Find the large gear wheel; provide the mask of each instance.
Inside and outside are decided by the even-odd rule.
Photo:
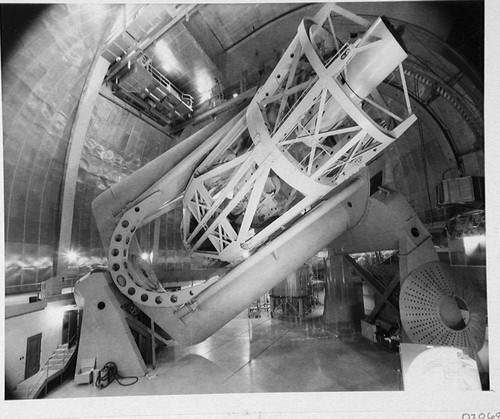
[[[450,346],[473,349],[478,352],[484,344],[486,323],[486,301],[470,283],[454,273],[450,267],[438,262],[432,262],[423,265],[413,271],[403,283],[400,293],[400,310],[402,325],[411,342],[416,343]]]

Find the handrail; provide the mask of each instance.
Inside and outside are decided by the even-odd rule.
[[[5,289],[13,288],[32,287],[36,287],[38,288],[32,292],[40,292],[41,290],[42,285],[46,282],[46,280],[44,281],[31,283],[27,284],[23,284],[5,285]],[[81,278],[79,277],[67,277],[63,280],[69,284],[63,284],[68,286],[69,287],[74,286],[74,284]],[[13,294],[7,294],[6,296],[15,295]]]
[[[40,383],[44,378],[47,383],[48,381],[48,374],[50,363],[51,356],[47,361],[41,368],[40,371],[43,371],[44,367],[46,370],[46,374],[42,374],[35,382],[28,386],[27,393],[27,398],[29,399],[33,392],[37,392],[35,391],[40,388]]]
[[[190,95],[181,91],[166,77],[153,66],[149,57],[144,54],[141,58],[140,62],[153,77],[156,80],[171,93],[175,93],[178,98],[187,106],[192,110],[194,102],[194,98]]]
[[[151,64],[147,64],[146,68],[152,75],[156,80],[169,90],[169,93],[175,93],[180,100],[190,108],[192,109],[193,102],[194,98],[190,95],[182,92],[174,85],[162,74],[155,68]]]
[[[37,390],[41,387],[42,378],[45,380],[45,385],[48,385],[49,381],[49,371],[51,367],[55,364],[55,362],[51,364],[51,360],[52,360],[56,357],[57,353],[55,351],[48,359],[45,364],[41,367],[39,372],[45,370],[45,374],[40,375],[40,377],[27,388],[27,398],[30,399],[32,394],[36,394]],[[67,357],[70,352],[70,344],[77,338],[76,334],[68,343],[68,347],[63,350],[62,356],[63,354],[62,361],[62,369],[63,373],[66,368],[66,362],[69,358]]]
[[[73,341],[75,341],[77,337],[77,335],[75,335],[68,341],[68,345],[64,352],[63,359],[63,370],[65,370],[66,366],[66,362],[67,356],[70,352],[70,349]]]

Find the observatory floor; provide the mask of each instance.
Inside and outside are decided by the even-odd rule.
[[[48,394],[47,398],[128,396],[153,395],[282,392],[374,391],[402,390],[399,355],[364,339],[341,339],[325,329],[318,314],[302,322],[273,319],[264,312],[261,318],[248,318],[246,310],[204,342],[191,347],[183,347],[174,342],[159,352],[156,367],[134,385],[126,387],[114,382],[102,390],[90,385],[77,385],[71,380]]]

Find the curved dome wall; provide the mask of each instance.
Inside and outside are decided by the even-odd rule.
[[[421,219],[426,223],[444,220],[445,213],[442,208],[437,208],[437,199],[435,189],[442,179],[463,176],[484,176],[484,124],[482,112],[482,88],[476,84],[477,76],[460,55],[443,41],[434,35],[413,25],[395,20],[390,20],[395,28],[402,27],[402,37],[410,53],[404,68],[413,108],[418,120],[405,135],[386,150],[386,183],[390,184],[406,197]]]
[[[62,189],[70,137],[79,102],[93,62],[99,54],[113,24],[121,20],[120,5],[57,4],[49,6],[38,6],[31,23],[22,34],[18,33],[9,49],[2,48],[5,257],[6,294],[38,290],[40,282],[55,275],[58,253],[68,249],[58,249]],[[344,3],[345,7],[370,19],[379,14],[386,15],[395,27],[404,26],[403,38],[412,53],[408,67],[409,89],[415,93],[414,105],[421,122],[386,152],[384,179],[407,198],[424,221],[440,215],[431,213],[435,203],[433,188],[447,170],[447,177],[458,176],[460,160],[466,175],[484,175],[482,125],[482,92],[471,76],[466,62],[445,43],[451,43],[463,24],[439,2]],[[113,103],[102,94],[96,99],[79,166],[72,225],[71,248],[79,252],[81,259],[75,275],[103,263],[105,257],[90,209],[91,201],[104,189],[168,149],[173,139],[137,117],[125,106]],[[269,21],[256,9],[259,25],[256,32],[248,36],[248,29],[233,25],[227,54],[210,44],[212,38],[199,36],[198,45],[217,66],[226,72],[227,83],[236,83],[245,68],[240,56],[252,57],[251,71],[269,67],[261,61],[268,58],[270,67],[281,49],[280,36],[270,38],[269,33],[296,25],[300,13],[311,16],[314,4],[287,15],[290,6],[283,5],[283,10],[274,10]],[[183,250],[178,227],[182,213],[179,208],[162,217],[157,225],[160,244],[156,262],[167,263],[167,269],[187,269],[187,252]],[[203,20],[203,28],[217,27],[218,31],[226,31],[219,19],[230,14],[226,7],[204,5],[184,25],[188,29]],[[138,236],[142,249],[152,251],[155,226],[152,222]],[[36,6],[2,5],[2,20],[15,12]],[[443,90],[434,94],[440,85],[453,93],[448,98]],[[387,86],[388,95],[397,95],[397,89]],[[482,48],[481,39],[475,38],[475,48]],[[454,47],[465,46],[469,40],[465,39]],[[351,29],[345,24],[345,31],[349,36]]]
[[[92,63],[116,17],[114,10],[119,6],[87,6],[79,4],[60,4],[42,8],[39,15],[9,49],[9,55],[2,58],[4,181],[5,235],[5,269],[7,293],[29,291],[31,287],[25,285],[37,283],[52,276],[59,231],[60,196],[69,137],[80,97]],[[2,15],[5,20],[9,15],[8,6],[2,5]]]
[[[172,142],[171,138],[134,115],[126,105],[120,106],[108,99],[107,95],[99,95],[94,106],[79,166],[73,218],[72,235],[71,241],[72,247],[78,254],[78,265],[83,268],[74,273],[81,275],[93,267],[97,267],[106,264],[106,255],[103,250],[100,237],[91,210],[91,203],[100,193],[168,149]],[[149,248],[146,244],[143,248]]]

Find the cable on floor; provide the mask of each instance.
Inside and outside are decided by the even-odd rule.
[[[121,376],[118,372],[117,365],[113,362],[107,362],[104,366],[99,372],[96,381],[96,386],[101,389],[106,387],[114,381],[123,386],[130,386],[138,382],[139,378],[134,376]],[[133,379],[134,381],[127,383],[123,383],[119,380],[123,380],[126,379]]]

